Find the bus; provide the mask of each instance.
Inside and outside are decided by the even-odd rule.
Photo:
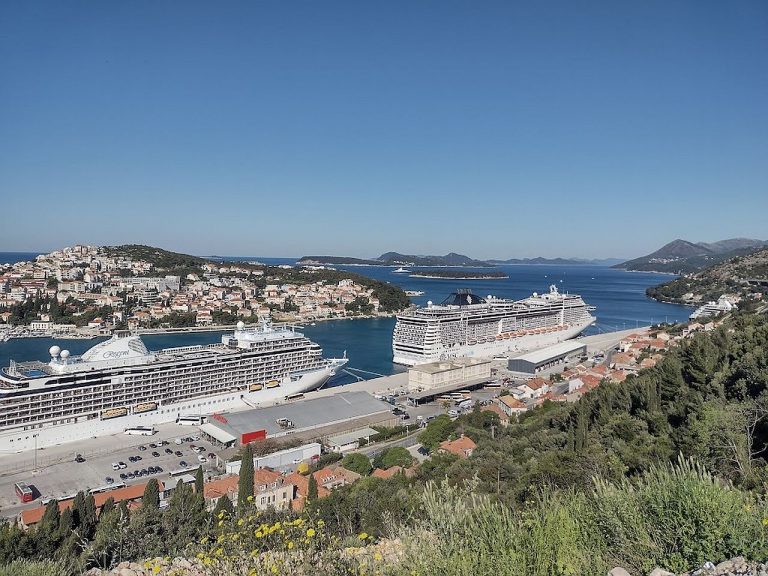
[[[34,500],[34,494],[32,488],[25,483],[20,482],[15,484],[15,491],[18,497],[22,503],[30,502]]]
[[[142,435],[149,436],[154,435],[155,431],[154,427],[148,427],[139,426],[125,429],[124,434],[131,435]]]
[[[181,425],[194,425],[199,426],[203,424],[204,420],[203,416],[197,415],[183,415],[176,418],[176,424]]]

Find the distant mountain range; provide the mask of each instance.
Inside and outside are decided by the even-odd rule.
[[[506,260],[488,260],[489,263],[496,264],[516,265],[520,264],[531,265],[589,265],[610,266],[622,262],[622,259],[615,258],[601,259],[558,258],[549,258],[537,257],[535,258],[526,258],[520,259],[514,258]]]
[[[478,267],[493,267],[492,263],[473,259],[463,255],[452,252],[443,256],[406,255],[395,252],[388,252],[374,259],[365,259],[337,256],[303,256],[297,263],[301,265],[367,265],[416,266],[455,266]]]
[[[543,258],[543,257],[501,260],[477,260],[461,254],[450,253],[443,256],[421,255],[410,255],[393,252],[388,252],[374,259],[366,259],[338,256],[303,256],[297,263],[301,265],[359,265],[422,266],[434,267],[439,266],[466,267],[493,267],[497,265],[514,265],[518,264],[537,265],[598,265],[609,266],[621,262],[621,259],[596,259],[558,258]]]
[[[747,254],[768,246],[768,241],[742,238],[721,240],[713,243],[699,242],[695,243],[681,239],[677,239],[665,245],[651,254],[618,264],[612,267],[633,271],[642,271],[684,274],[696,272],[734,257]]]

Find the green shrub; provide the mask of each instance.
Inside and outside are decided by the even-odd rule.
[[[0,576],[64,576],[75,573],[73,568],[70,564],[63,562],[46,560],[40,561],[17,560],[0,567]]]

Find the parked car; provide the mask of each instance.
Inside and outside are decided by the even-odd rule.
[[[139,445],[141,446],[138,446],[138,450],[141,451],[146,451],[147,449],[147,447],[143,445]]]
[[[85,460],[81,454],[76,454],[75,461],[75,462],[80,463],[86,462],[85,461]]]
[[[126,475],[128,479],[133,479],[135,478],[135,474],[132,472],[128,472]]]
[[[148,447],[153,449],[158,447],[159,446],[155,443],[150,443]]]
[[[186,461],[182,460],[179,464],[182,468],[184,468],[188,466],[188,463]]]
[[[117,471],[118,469],[119,471],[120,467],[118,463],[114,462],[111,465],[113,470]]]
[[[120,469],[124,469],[128,467],[127,466],[125,462],[121,461],[118,463]]]
[[[172,454],[175,452],[172,449],[168,448],[166,448],[165,451],[166,454]]]
[[[152,454],[153,457],[159,457],[160,455],[160,453],[156,451],[153,451]]]
[[[429,450],[428,448],[424,446],[420,446],[417,450],[418,453],[425,456],[429,455]]]
[[[216,457],[215,453],[210,452],[207,456],[209,460],[212,460],[216,458]]]
[[[106,477],[105,480],[106,484],[112,484],[114,483],[114,479],[111,477]]]
[[[459,416],[459,412],[457,410],[453,409],[452,409],[447,412],[448,416],[452,418],[456,418]]]
[[[120,473],[120,476],[121,480],[126,480],[128,479],[128,475],[124,473]]]
[[[175,450],[175,454],[177,457],[181,457],[182,456],[182,452],[177,450],[176,452]]]
[[[208,462],[207,458],[201,455],[199,455],[198,458],[199,463],[203,464]]]
[[[174,444],[179,445],[183,444],[183,440],[180,438],[178,438],[174,440]]]

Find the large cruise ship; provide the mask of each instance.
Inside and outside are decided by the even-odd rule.
[[[205,415],[227,409],[257,405],[322,387],[347,362],[347,358],[324,360],[321,347],[290,327],[274,328],[267,323],[257,328],[246,329],[241,321],[235,332],[223,336],[220,344],[171,348],[150,353],[139,336],[124,332],[94,346],[78,358],[54,345],[50,350],[51,362],[11,362],[10,366],[0,370],[0,454],[44,447],[122,431],[128,428],[174,421],[184,415]]]
[[[485,299],[472,294],[470,290],[461,290],[452,294],[438,306],[428,302],[427,306],[398,316],[393,335],[393,363],[412,365],[464,356],[489,357],[511,351],[523,351],[545,346],[575,337],[597,320],[591,313],[595,308],[586,304],[580,296],[560,293],[553,284],[547,293],[534,295],[518,301],[489,297]]]

